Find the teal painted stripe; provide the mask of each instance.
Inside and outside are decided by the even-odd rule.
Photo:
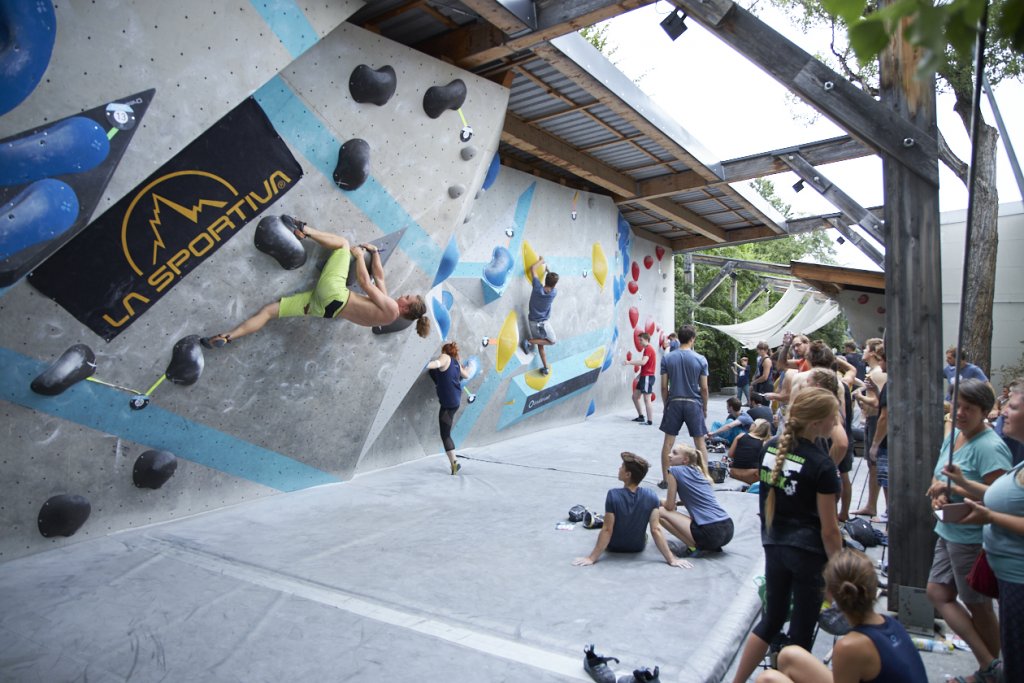
[[[296,58],[318,42],[319,36],[298,4],[292,0],[250,0],[252,6],[258,12],[293,58]]]
[[[588,272],[588,278],[592,268],[593,260],[591,257],[564,257],[553,256],[549,257],[544,257],[550,271],[558,273],[560,277],[573,276],[581,276],[584,270]]]
[[[46,368],[46,364],[13,351],[0,348],[0,398],[15,404],[64,419],[89,428],[154,448],[170,451],[179,457],[279,491],[294,491],[314,486],[339,482],[334,476],[285,456],[191,421],[152,404],[142,411],[131,411],[128,405],[129,397],[126,393],[91,382],[80,382],[58,396],[50,397],[35,394],[30,389],[31,381]]]
[[[422,271],[432,276],[436,273],[443,251],[417,222],[386,189],[371,176],[355,191],[345,192],[333,183],[333,173],[342,141],[336,139],[325,123],[313,112],[308,109],[280,76],[276,76],[253,95],[272,122],[277,132],[323,174],[331,184],[359,209],[386,235],[405,227],[406,231],[399,245]]]

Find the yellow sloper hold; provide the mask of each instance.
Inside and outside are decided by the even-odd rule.
[[[605,347],[601,346],[584,360],[586,367],[592,369],[600,367],[603,363],[605,355]]]
[[[519,335],[516,311],[510,311],[503,324],[499,335],[498,342],[496,369],[501,373],[513,355],[519,343]]]
[[[524,380],[529,387],[536,391],[542,390],[550,379],[551,375],[544,375],[539,372],[539,370],[531,370],[524,375]]]
[[[522,246],[524,270],[524,274],[528,282],[532,284],[531,269],[535,263],[540,259],[528,241],[524,240]]]
[[[598,283],[602,291],[603,291],[608,271],[608,264],[602,248],[599,242],[595,242],[592,249],[592,270],[595,279]]]

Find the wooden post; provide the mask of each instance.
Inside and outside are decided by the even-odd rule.
[[[939,203],[937,186],[883,151],[886,297],[886,329],[885,344],[888,364],[889,540],[889,610],[898,611],[925,588],[935,541],[929,500],[925,495],[942,444],[942,377],[939,369],[943,361]],[[918,55],[902,38],[901,29],[881,57],[881,104],[935,139],[936,135],[935,78],[917,78]],[[903,145],[912,146],[918,141],[905,138]],[[899,590],[909,588],[902,601]]]

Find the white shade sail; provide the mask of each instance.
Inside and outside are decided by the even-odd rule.
[[[755,348],[760,340],[771,338],[783,327],[806,297],[807,293],[790,286],[776,305],[760,316],[749,321],[730,325],[711,325],[701,324],[718,330],[732,337],[738,341],[746,348],[751,349]]]

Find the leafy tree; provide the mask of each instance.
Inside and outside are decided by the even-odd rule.
[[[775,5],[799,16],[796,23],[804,28],[824,25],[832,30],[831,55],[828,61],[851,81],[873,95],[877,94],[878,69],[876,59],[900,25],[911,17],[903,35],[913,43],[925,47],[920,69],[926,72],[935,68],[941,87],[955,95],[954,109],[969,135],[973,108],[973,62],[970,48],[975,36],[974,27],[981,14],[982,0],[957,0],[934,6],[930,0],[899,0],[889,3],[860,0],[771,0]],[[972,221],[972,255],[964,270],[968,285],[962,305],[972,312],[963,333],[963,345],[982,368],[989,371],[991,355],[992,311],[998,232],[998,193],[996,187],[996,155],[999,133],[982,119],[976,144],[978,151]],[[1004,79],[1021,80],[1024,64],[1019,45],[1015,49],[1008,38],[989,33],[986,37],[986,76],[993,85]],[[940,160],[967,185],[968,165],[952,152],[940,130],[938,138]],[[1020,12],[1023,0],[996,0],[993,4],[994,14],[1004,17],[1015,11]]]

